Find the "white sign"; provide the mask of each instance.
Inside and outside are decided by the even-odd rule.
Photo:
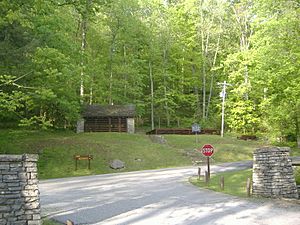
[[[192,132],[200,132],[200,125],[198,124],[193,124],[192,127]]]

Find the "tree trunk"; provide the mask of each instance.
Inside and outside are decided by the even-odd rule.
[[[201,30],[201,37],[202,55],[202,117],[204,120],[205,116],[206,100],[206,78],[205,61],[205,53],[204,34],[203,27]],[[202,26],[203,24],[203,14],[201,9],[201,16]],[[201,80],[201,77],[200,78]]]
[[[200,117],[201,108],[200,103],[200,99],[199,92],[197,84],[196,84],[194,88],[194,90],[196,97],[196,113],[195,111],[196,117]],[[194,77],[196,73],[195,65],[193,63],[191,67],[192,71],[192,77]],[[199,78],[197,77],[196,77],[197,79]]]
[[[127,78],[128,80],[126,69],[127,69],[126,54],[126,47],[124,44],[123,49],[123,60],[125,72],[124,75],[124,96],[126,100],[127,94]]]
[[[108,98],[109,98],[108,100],[110,105],[113,105],[113,98],[112,94],[114,93],[112,93],[113,87],[113,56],[115,48],[115,41],[116,35],[117,34],[113,33],[112,38],[112,40],[110,48],[110,52],[109,59],[110,59],[109,64],[109,71],[110,75],[109,84],[109,94]]]
[[[214,72],[211,76],[210,89],[207,105],[206,114],[206,118],[208,118],[209,114],[209,108],[211,100],[213,90],[214,74]],[[212,68],[215,66],[218,53],[219,49],[220,38],[221,34],[219,32],[217,43],[217,47],[215,52],[213,61]]]
[[[241,13],[245,14],[241,16],[238,11],[233,5],[232,8],[235,14],[236,20],[240,27],[240,50],[241,52],[248,51],[250,46],[250,38],[252,34],[252,31],[251,28],[249,33],[248,20],[248,13],[244,12]],[[249,85],[249,78],[248,71],[248,67],[247,63],[244,67],[244,84],[247,88]],[[246,93],[245,91],[244,96],[245,100],[248,100],[248,91],[246,88]]]
[[[91,85],[90,89],[89,100],[89,104],[92,105],[93,101],[93,88]]]
[[[81,64],[80,81],[80,96],[83,101],[84,91],[84,58],[86,47],[86,40],[87,24],[87,20],[86,15],[82,15],[82,25],[81,42]]]
[[[81,29],[81,61],[80,66],[81,64],[80,81],[80,94],[81,100],[83,103],[84,91],[84,75],[85,77],[84,70],[84,61],[86,48],[87,40],[86,36],[87,34],[87,30],[88,16],[91,3],[91,0],[86,0],[85,10],[84,11],[81,15],[82,16]]]
[[[164,66],[163,70],[164,84],[164,90],[165,106],[166,117],[167,123],[167,127],[171,126],[170,125],[170,119],[168,103],[167,88],[167,68],[166,70],[167,62],[167,51],[168,50],[164,49],[163,55],[163,59],[164,63],[163,61]]]
[[[153,131],[154,129],[154,88],[153,81],[152,66],[151,61],[149,61],[149,76],[150,80],[151,94],[151,127]]]
[[[296,130],[297,146],[299,149],[300,147],[300,115],[299,113],[298,114],[296,109],[296,111],[295,120]],[[298,110],[298,112],[300,112],[300,110]]]

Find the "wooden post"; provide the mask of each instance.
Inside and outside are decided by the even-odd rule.
[[[67,220],[66,223],[66,225],[74,225],[74,224],[71,220]]]
[[[208,177],[210,180],[210,163],[209,156],[207,156],[207,169]]]
[[[247,197],[250,197],[251,191],[251,179],[249,178],[247,178],[247,188],[246,186],[247,190]]]
[[[198,170],[198,178],[200,181],[201,173],[201,167],[199,167]]]
[[[205,171],[205,182],[208,186],[209,180],[209,176],[207,171]]]
[[[111,117],[109,117],[109,132],[111,132]]]
[[[221,176],[220,179],[220,189],[223,190],[224,190],[224,176]]]
[[[77,169],[77,161],[78,161],[76,157],[75,158],[75,172]]]
[[[121,119],[122,118],[118,117],[118,132],[121,132]]]

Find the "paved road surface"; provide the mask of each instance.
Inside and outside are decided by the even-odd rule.
[[[113,174],[49,180],[40,182],[42,214],[64,223],[68,218],[78,224],[101,225],[173,225],[182,224],[186,225],[213,224],[219,225],[226,224],[250,225],[257,224],[300,225],[300,203],[265,200],[248,200],[197,188],[188,183],[187,178],[197,173],[197,168],[189,168],[169,169]],[[228,163],[221,166],[212,166],[212,171],[216,172],[247,168],[252,165],[250,161],[241,163]]]

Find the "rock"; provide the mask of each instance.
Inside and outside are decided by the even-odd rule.
[[[122,161],[118,159],[113,160],[110,164],[110,167],[113,169],[121,169],[125,167],[125,163]]]
[[[149,135],[149,139],[150,138],[152,142],[162,144],[166,144],[167,142],[165,138],[163,137],[165,136],[159,135]]]

